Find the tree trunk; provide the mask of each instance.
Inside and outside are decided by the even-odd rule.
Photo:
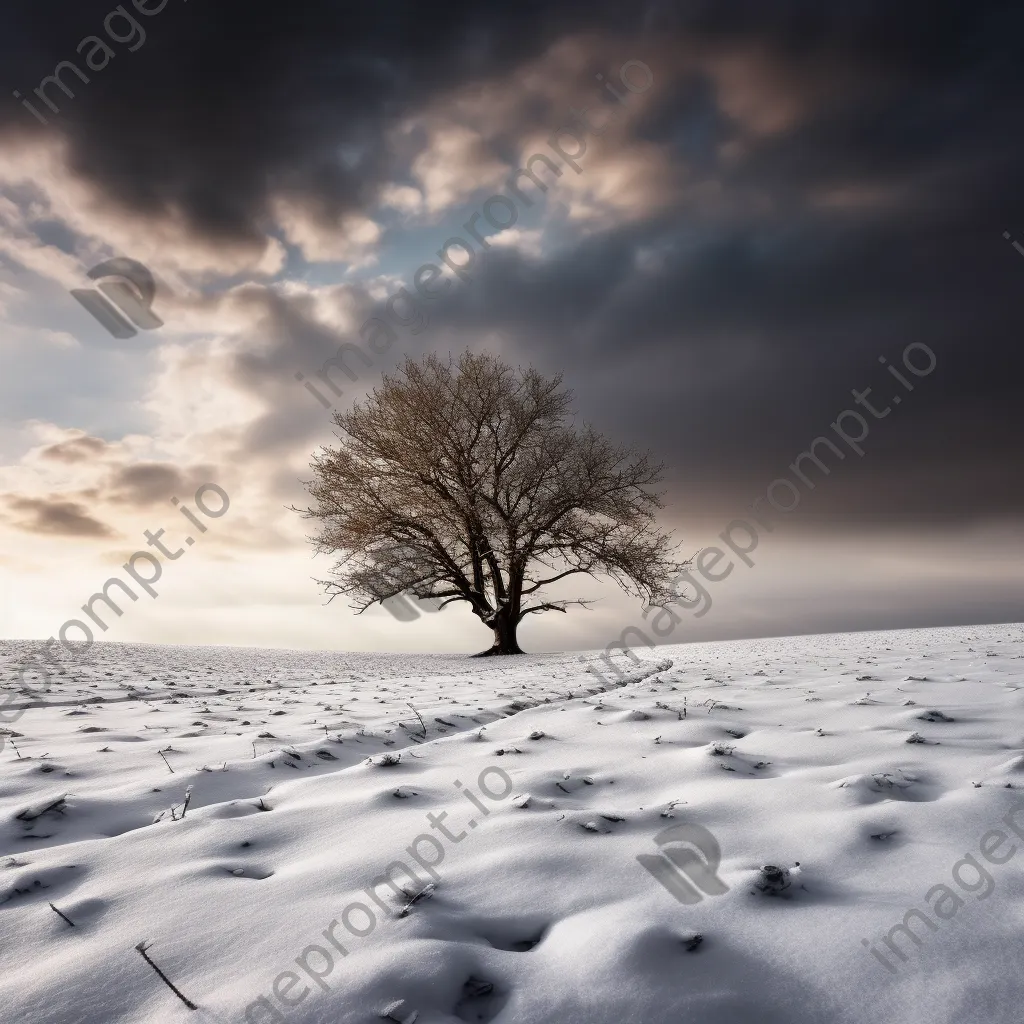
[[[497,613],[490,624],[494,634],[494,642],[490,648],[479,653],[474,657],[486,657],[491,656],[520,654],[524,653],[518,644],[517,635],[518,617],[506,611]]]

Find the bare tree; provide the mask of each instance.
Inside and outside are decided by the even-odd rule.
[[[658,529],[653,516],[662,503],[653,488],[662,472],[645,454],[614,444],[588,427],[575,425],[561,375],[547,379],[534,369],[517,370],[490,355],[463,354],[456,363],[431,355],[418,362],[409,359],[359,406],[335,415],[340,446],[322,448],[312,459],[313,480],[305,482],[313,503],[302,514],[317,521],[318,533],[312,539],[318,553],[338,554],[329,579],[320,581],[331,598],[347,593],[359,611],[406,590],[418,598],[465,603],[493,632],[493,646],[484,655],[521,653],[516,628],[524,616],[590,602],[544,599],[542,588],[576,574],[611,577],[621,588],[655,606],[673,601],[672,578],[679,567],[669,536]]]

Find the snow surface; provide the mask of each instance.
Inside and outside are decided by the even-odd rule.
[[[561,1024],[1020,1023],[1024,1012],[1024,625],[1003,625],[668,646],[643,651],[640,667],[619,656],[623,680],[600,665],[606,684],[575,653],[504,660],[98,644],[91,663],[55,672],[36,700],[14,694],[0,770],[0,1019],[31,1024],[288,1021],[294,1024],[517,1022]],[[680,903],[636,858],[660,852],[653,837],[672,826],[700,826],[720,844],[722,893]],[[35,645],[0,641],[4,690],[16,691],[14,667]],[[198,1010],[181,1003],[135,948],[145,941],[146,955]]]

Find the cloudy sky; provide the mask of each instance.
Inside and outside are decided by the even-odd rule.
[[[287,507],[301,501],[310,453],[333,438],[329,411],[295,376],[302,373],[338,409],[356,401],[406,355],[479,349],[566,375],[582,420],[653,452],[666,463],[666,521],[688,554],[704,546],[757,499],[866,387],[891,414],[870,421],[870,435],[762,536],[753,560],[717,586],[707,615],[685,617],[671,641],[1021,619],[1024,552],[1022,345],[1024,326],[1024,9],[1017,3],[622,0],[271,3],[258,0],[5,0],[0,26],[0,577],[3,637],[49,637],[160,528],[176,559],[164,561],[156,599],[143,595],[98,639],[352,649],[477,650],[491,639],[475,619],[456,608],[403,623],[377,608],[357,618],[337,601],[325,607],[303,521]],[[164,325],[115,339],[70,292],[98,286],[87,271],[114,256],[141,261],[158,282],[153,309]],[[593,611],[530,618],[520,639],[531,650],[604,646],[641,612],[610,585],[584,591],[602,598]],[[196,511],[195,490],[209,481],[229,495],[231,507],[200,534],[171,501]],[[907,390],[887,371],[913,342],[934,352],[935,368]],[[522,199],[486,203],[534,153],[545,192],[520,177]],[[334,371],[335,395],[315,374],[346,343],[354,382]],[[439,266],[431,299],[415,291],[417,268]],[[377,315],[392,334],[372,348],[363,324]]]

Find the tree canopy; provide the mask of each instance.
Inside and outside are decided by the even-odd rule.
[[[534,369],[516,369],[491,355],[466,353],[456,361],[429,355],[419,361],[408,359],[363,402],[334,416],[340,444],[321,448],[312,459],[313,478],[305,483],[313,503],[302,514],[316,521],[315,551],[338,556],[327,579],[320,581],[331,598],[347,594],[359,612],[401,592],[442,603],[465,602],[494,635],[493,646],[483,654],[521,653],[515,629],[525,616],[590,603],[545,597],[546,587],[575,575],[604,576],[652,606],[674,599],[671,582],[679,567],[669,535],[659,530],[654,517],[663,503],[654,488],[662,474],[647,454],[613,443],[587,425],[577,425],[561,374],[547,378]]]

